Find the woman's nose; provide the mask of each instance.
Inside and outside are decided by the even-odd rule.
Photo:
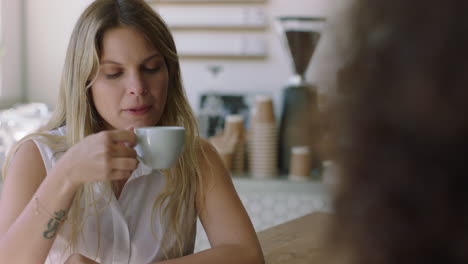
[[[142,95],[146,94],[147,91],[145,87],[145,84],[142,78],[143,77],[138,74],[132,74],[130,77],[130,81],[129,79],[127,90],[129,94],[134,95]]]

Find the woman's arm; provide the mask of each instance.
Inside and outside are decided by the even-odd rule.
[[[44,263],[59,227],[59,222],[53,219],[49,214],[66,214],[76,191],[76,187],[71,185],[62,177],[53,173],[47,177],[45,168],[37,146],[33,141],[26,141],[19,149],[10,165],[4,184],[0,204],[0,259],[6,263]],[[35,193],[37,200],[31,199]]]
[[[136,144],[136,137],[132,131],[119,130],[98,133],[87,137],[69,149],[58,161],[46,177],[46,171],[39,151],[34,141],[26,141],[20,147],[9,167],[4,184],[0,204],[0,260],[4,263],[14,264],[19,263],[44,263],[60,226],[59,221],[52,215],[57,214],[59,219],[66,215],[77,190],[82,184],[100,181],[108,181],[128,178],[137,166],[136,153],[132,146]],[[127,146],[118,142],[127,142],[130,146]]]
[[[198,253],[176,259],[160,262],[160,264],[166,264],[189,263],[194,264],[201,263],[205,264],[214,263],[222,263],[227,264],[231,263],[256,264],[264,263],[263,254],[254,229],[246,211],[243,206],[235,190],[229,173],[223,164],[221,159],[216,151],[209,143],[202,141],[203,150],[206,154],[206,159],[202,168],[205,186],[205,195],[203,200],[201,195],[197,195],[197,206],[203,209],[200,213],[200,220],[206,232],[212,248]]]

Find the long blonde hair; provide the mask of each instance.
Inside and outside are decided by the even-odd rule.
[[[184,151],[175,168],[164,172],[166,181],[164,189],[154,200],[151,223],[155,220],[155,211],[160,210],[162,223],[168,231],[163,233],[175,236],[176,248],[163,248],[166,258],[178,257],[187,254],[184,250],[189,242],[182,238],[195,232],[196,217],[200,208],[196,209],[195,200],[197,192],[202,192],[201,176],[198,153],[204,153],[200,149],[196,120],[186,97],[182,84],[179,63],[175,44],[168,28],[159,15],[143,1],[135,0],[95,0],[84,12],[79,19],[72,33],[66,56],[57,105],[50,121],[40,132],[29,135],[16,144],[9,153],[2,174],[6,175],[9,162],[22,143],[34,137],[41,136],[50,147],[56,151],[64,151],[86,137],[101,130],[102,120],[95,109],[92,101],[90,89],[93,83],[92,76],[97,76],[103,35],[107,30],[120,26],[130,26],[144,35],[147,39],[164,57],[168,68],[169,82],[167,101],[163,114],[157,125],[162,126],[184,126],[186,133],[186,143]],[[71,228],[70,250],[74,247],[83,227],[85,214],[94,207],[96,212],[92,184],[87,184],[77,192],[69,213],[69,221]],[[57,129],[66,124],[66,137],[53,136],[43,132]],[[163,234],[161,246],[166,246],[169,236]],[[191,225],[182,225],[179,219],[190,219]],[[80,203],[82,196],[86,201],[84,205]],[[111,183],[106,185],[110,193]],[[151,224],[152,233],[155,233]],[[99,222],[99,212],[97,216]]]

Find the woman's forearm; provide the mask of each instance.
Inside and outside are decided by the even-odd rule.
[[[233,245],[227,245],[225,246],[217,247],[179,258],[165,261],[152,263],[153,264],[212,264],[210,263],[216,264],[220,263],[227,264],[236,264],[240,263],[247,264],[265,264],[262,252],[258,252],[255,250],[241,246]]]
[[[20,214],[9,228],[0,238],[0,259],[6,263],[44,263],[61,225],[61,219],[65,219],[66,216],[78,187],[68,183],[62,175],[56,175],[52,171],[40,185],[35,194],[36,199],[32,198]]]

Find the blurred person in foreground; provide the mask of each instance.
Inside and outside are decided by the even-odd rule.
[[[447,264],[468,263],[468,19],[468,0],[436,0],[356,0],[348,11],[346,32],[350,37],[343,52],[344,65],[338,72],[338,93],[341,98],[337,131],[340,144],[336,154],[342,170],[335,198],[330,252],[334,260],[326,263],[387,264],[443,263]]]

